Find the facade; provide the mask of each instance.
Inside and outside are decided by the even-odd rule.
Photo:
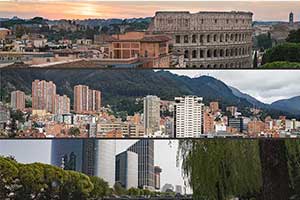
[[[12,31],[8,29],[4,28],[0,28],[0,40],[4,40],[6,37],[7,36],[12,34]]]
[[[210,109],[212,113],[216,113],[216,112],[220,111],[219,108],[219,103],[217,102],[210,102]]]
[[[140,140],[134,144],[126,150],[134,152],[138,154],[138,187],[147,189],[154,190],[154,141],[152,140]]]
[[[133,188],[137,188],[138,186],[138,156],[136,153],[129,151],[124,151],[116,156],[116,176],[115,181],[121,184],[123,188],[129,189],[133,187]]]
[[[55,103],[56,103],[55,109],[56,109],[55,113],[58,114],[66,114],[70,113],[70,100],[66,95],[60,96],[61,95],[56,95]]]
[[[44,80],[34,80],[32,83],[32,108],[33,110],[37,110],[49,112],[54,114],[56,110],[55,108],[56,92],[56,85],[51,81],[48,82]]]
[[[152,135],[157,131],[159,131],[160,123],[160,98],[156,96],[149,95],[144,98],[144,120],[145,134],[148,136]]]
[[[131,60],[136,60],[142,63],[142,67],[154,67],[158,68],[163,67],[169,67],[171,62],[171,58],[169,54],[169,43],[170,38],[164,35],[151,35],[144,32],[126,32],[128,33],[114,35],[104,40],[109,44],[108,51],[108,58],[117,61],[122,61],[122,59],[125,63]]]
[[[25,93],[21,91],[18,90],[16,91],[11,92],[11,107],[16,110],[23,110],[25,107]]]
[[[89,89],[89,87],[84,85],[76,85],[74,88],[74,110],[76,113],[80,113],[99,112],[101,109],[101,92],[96,90]]]
[[[175,106],[174,121],[174,125],[175,137],[178,138],[190,137],[191,138],[196,137],[200,137],[200,136],[203,132],[203,110],[204,104],[202,103],[203,99],[202,97],[192,96],[186,96],[184,97],[175,97]]]
[[[214,123],[214,117],[211,113],[207,112],[204,112],[203,120],[204,124],[203,122],[204,126],[203,124],[204,128],[204,134],[210,134],[215,132]]]
[[[252,13],[248,12],[199,12],[197,13],[169,11],[165,12],[156,12],[152,26],[150,26],[149,31],[159,34],[169,34],[172,38],[173,52],[184,54],[186,65],[186,67],[199,68],[248,68],[252,67]]]
[[[161,185],[160,184],[160,174],[162,171],[162,170],[159,166],[155,166],[154,169],[154,182],[155,188],[156,190],[160,190]]]
[[[108,182],[110,187],[114,186],[115,180],[115,171],[110,169],[115,169],[115,149],[116,141],[110,140],[73,140],[62,139],[58,140],[52,140],[51,157],[51,164],[65,169],[79,171],[91,176],[97,176],[103,179]]]
[[[236,129],[238,133],[239,132],[242,133],[244,129],[243,117],[242,119],[242,117],[238,117],[236,118],[228,118],[228,123],[227,125],[232,128]]]

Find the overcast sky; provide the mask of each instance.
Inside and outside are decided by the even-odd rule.
[[[98,1],[96,2],[92,0],[88,1],[81,1],[61,0],[55,2],[51,0],[42,0],[38,1],[34,0],[29,1],[19,0],[0,0],[0,17],[9,17],[18,16],[24,18],[31,18],[36,16],[40,16],[51,19],[62,19],[60,18],[73,19],[100,18],[124,18],[139,17],[154,16],[155,11],[178,10],[182,10],[194,12],[203,11],[230,11],[234,10],[245,11],[250,11],[254,13],[253,20],[280,20],[287,21],[289,12],[294,11],[296,20],[300,18],[300,2],[296,0],[292,1],[273,1],[259,0],[225,1],[203,1],[199,0],[191,1],[169,1],[148,1],[144,0],[140,1]]]
[[[265,103],[271,103],[277,100],[289,98],[296,96],[300,96],[300,70],[169,70],[173,73],[181,75],[186,75],[190,77],[196,77],[202,75],[207,75],[212,76],[222,81],[228,85],[236,88],[240,90],[241,92],[246,93]]]
[[[15,157],[18,162],[25,163],[41,162],[42,163],[50,164],[51,152],[51,140],[0,140],[0,155],[8,156],[11,155]],[[177,166],[176,159],[177,152],[178,142],[177,140],[155,140],[155,150],[154,154],[155,164],[162,168],[161,179],[161,187],[166,183],[170,183],[174,185],[184,185],[183,179],[181,175],[181,168]],[[117,154],[127,149],[130,145],[134,144],[138,140],[117,140],[116,151]]]

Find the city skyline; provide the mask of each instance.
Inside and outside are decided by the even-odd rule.
[[[0,10],[1,14],[0,17],[10,17],[17,16],[23,18],[31,18],[37,16],[39,16],[51,19],[77,19],[100,18],[108,19],[111,18],[123,18],[146,17],[153,17],[156,11],[160,11],[181,10],[194,12],[205,11],[230,11],[234,10],[245,11],[249,11],[254,13],[254,20],[263,21],[274,21],[278,20],[283,21],[288,21],[288,12],[294,12],[296,21],[299,21],[300,17],[298,13],[300,9],[300,2],[294,1],[289,1],[289,3],[276,1],[235,1],[232,3],[228,4],[228,1],[189,1],[189,3],[184,2],[172,1],[172,5],[167,1],[138,2],[132,1],[106,1],[98,2],[94,1],[80,2],[81,1],[72,2],[64,0],[59,2],[51,1],[0,1],[1,6]],[[57,13],[55,8],[59,5],[62,9],[62,12]],[[270,12],[265,12],[266,9]]]
[[[262,71],[250,70],[216,70],[203,70],[205,71],[197,70],[164,70],[182,76],[187,76],[191,78],[194,78],[202,76],[210,76],[220,80],[229,86],[237,89],[251,96],[264,103],[269,104],[279,100],[300,96],[300,89],[298,86],[300,82],[299,78],[300,72],[294,70],[292,74],[290,70],[266,70]],[[266,79],[269,82],[265,82]],[[66,95],[64,94],[58,94],[61,95]],[[57,87],[62,87],[58,85]],[[74,98],[74,92],[73,95]]]
[[[16,140],[0,140],[0,155],[5,156],[11,155],[15,157],[18,162],[25,163],[42,162],[40,163],[51,164],[51,140],[22,140],[24,141]],[[184,186],[184,181],[181,175],[182,175],[181,168],[176,166],[177,164],[176,158],[178,142],[177,140],[155,140],[154,157],[154,165],[162,167],[161,180],[161,187],[166,183],[170,183],[174,185],[174,186],[180,183],[180,185]],[[116,149],[116,155],[124,151],[138,140],[117,140]],[[44,149],[40,151],[36,151],[36,149]],[[165,159],[167,155],[169,159]],[[20,142],[22,143],[20,146]],[[23,147],[26,146],[26,148]]]

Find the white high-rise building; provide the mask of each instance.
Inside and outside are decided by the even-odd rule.
[[[202,97],[192,96],[187,96],[183,97],[175,97],[175,111],[174,115],[175,119],[174,120],[174,129],[176,138],[182,138],[187,137],[191,138],[200,137],[200,136],[203,132],[203,108],[204,104],[202,103],[203,99]]]
[[[160,98],[156,96],[149,95],[144,98],[144,121],[145,133],[147,136],[152,135],[154,135],[155,132],[160,130]]]

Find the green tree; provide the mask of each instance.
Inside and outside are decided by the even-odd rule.
[[[296,30],[294,30],[290,31],[290,32],[286,40],[287,42],[294,43],[300,43],[300,29]]]
[[[268,49],[272,47],[272,41],[270,33],[266,34],[263,34],[256,36],[257,45],[258,49]]]
[[[80,134],[80,129],[76,127],[71,127],[68,132],[69,135],[74,136],[79,136]]]
[[[107,182],[100,178],[95,176],[90,176],[92,177],[89,177],[91,181],[94,186],[93,190],[90,193],[90,197],[94,199],[100,199],[98,198],[103,197],[111,194],[109,186]]]
[[[115,194],[120,195],[126,195],[127,193],[126,189],[122,187],[123,186],[119,183],[117,181],[114,185],[114,188]]]
[[[276,46],[272,48],[267,50],[263,57],[263,59],[262,64],[271,63],[271,62],[280,61],[296,62],[300,62],[300,44],[294,43],[284,43],[284,44]]]
[[[0,199],[6,199],[8,198],[10,193],[12,192],[16,192],[14,190],[14,186],[16,185],[18,181],[17,176],[18,178],[18,170],[17,163],[14,161],[8,158],[0,157]]]
[[[239,197],[240,199],[255,198],[259,192],[262,184],[258,141],[240,140],[185,140],[179,142],[178,159],[182,160],[182,169],[189,183],[193,190],[194,195],[193,198],[198,199],[202,199],[223,200],[234,197]]]

